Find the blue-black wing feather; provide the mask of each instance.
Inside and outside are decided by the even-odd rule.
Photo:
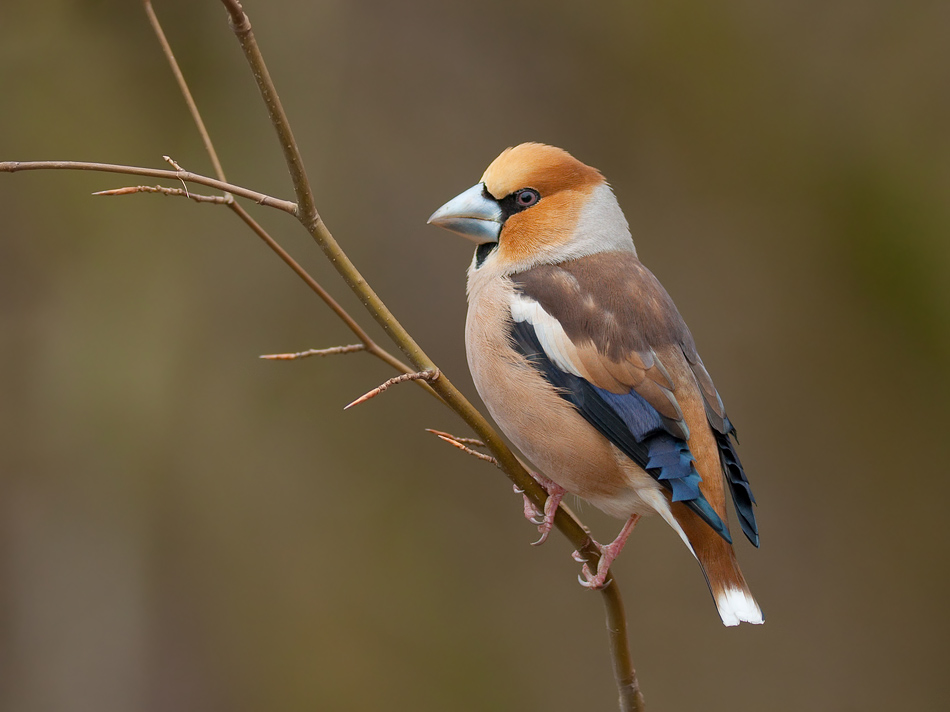
[[[733,443],[733,439],[737,440],[735,428],[726,416],[722,431],[714,427],[714,433],[719,450],[721,465],[729,486],[742,530],[753,546],[759,547],[759,535],[753,507],[755,500],[749,483]]]
[[[701,478],[693,463],[693,456],[686,442],[677,436],[679,431],[672,432],[659,413],[642,397],[633,390],[625,394],[616,394],[597,387],[580,377],[562,370],[547,356],[532,324],[527,321],[513,322],[511,337],[513,345],[558,391],[563,398],[574,405],[580,414],[632,460],[670,491],[673,501],[681,501],[711,526],[718,534],[731,543],[731,538],[725,524],[698,488]]]

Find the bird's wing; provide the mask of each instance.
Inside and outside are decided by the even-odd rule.
[[[682,501],[726,540],[731,541],[728,528],[700,489],[701,478],[689,446],[690,428],[711,428],[718,447],[721,467],[729,483],[745,534],[757,544],[751,492],[729,437],[734,432],[687,329],[668,295],[652,274],[630,253],[601,253],[554,265],[543,265],[511,276],[515,289],[511,304],[513,346],[605,437],[670,491],[673,502]],[[708,421],[688,423],[679,399],[688,391],[701,393]],[[675,379],[671,372],[695,376]]]
[[[759,536],[753,506],[755,502],[751,487],[732,441],[738,442],[737,431],[726,414],[722,402],[708,373],[692,342],[688,348],[683,349],[684,355],[699,386],[702,394],[708,421],[713,431],[719,453],[721,467],[730,490],[742,530],[751,543],[759,547]]]

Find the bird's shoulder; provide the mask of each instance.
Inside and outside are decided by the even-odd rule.
[[[577,344],[590,343],[607,358],[618,361],[629,357],[631,353],[641,353],[670,344],[681,345],[691,352],[696,351],[692,336],[670,296],[653,274],[631,252],[603,252],[554,264],[545,264],[511,275],[516,298],[535,303],[560,324],[568,338]]]

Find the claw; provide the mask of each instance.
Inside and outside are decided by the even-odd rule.
[[[604,588],[607,584],[607,577],[609,570],[598,565],[598,569],[596,574],[592,573],[589,567],[585,564],[582,569],[582,575],[585,580],[582,586],[592,590],[599,590]]]
[[[524,516],[528,521],[534,523],[537,527],[538,523],[535,521],[542,516],[542,513],[538,510],[534,504],[527,496],[522,493],[523,501],[524,502],[523,509]]]
[[[543,544],[546,540],[553,527],[558,508],[565,493],[564,489],[549,480],[542,480],[541,482],[548,494],[544,504],[543,513],[538,513],[531,520],[539,529],[541,535],[538,541],[534,542],[532,545],[537,546]],[[536,510],[532,504],[532,508]]]
[[[641,516],[634,513],[628,520],[617,537],[611,544],[604,546],[594,541],[594,546],[599,550],[601,555],[597,565],[596,573],[592,572],[586,560],[582,558],[580,552],[576,551],[571,555],[576,562],[583,563],[581,574],[578,578],[582,586],[589,589],[601,589],[608,585],[612,579],[608,580],[610,566],[622,550],[626,541]]]
[[[598,569],[596,575],[592,572],[588,564],[584,562],[581,572],[578,576],[578,580],[583,587],[592,590],[597,590],[604,587],[604,581],[607,574],[607,570],[598,565]]]
[[[539,474],[533,474],[534,478],[542,487],[548,495],[543,506],[543,511],[539,511],[536,505],[524,494],[524,490],[513,484],[514,493],[523,495],[524,503],[524,515],[527,520],[539,528],[540,538],[530,545],[537,546],[544,543],[553,527],[557,509],[566,491],[549,479]]]

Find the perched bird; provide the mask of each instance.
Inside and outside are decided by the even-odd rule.
[[[489,166],[478,183],[438,209],[428,221],[478,243],[468,274],[467,358],[477,390],[495,421],[532,464],[551,480],[542,532],[549,531],[558,500],[565,490],[588,501],[610,515],[628,520],[616,541],[604,548],[596,573],[584,566],[585,586],[603,587],[609,568],[641,514],[657,513],[674,529],[700,563],[724,625],[764,622],[737,563],[727,522],[725,491],[730,491],[743,532],[756,547],[759,541],[750,487],[732,441],[736,434],[690,333],[669,295],[650,271],[639,261],[626,219],[602,174],[558,148],[527,142],[502,152]]]

